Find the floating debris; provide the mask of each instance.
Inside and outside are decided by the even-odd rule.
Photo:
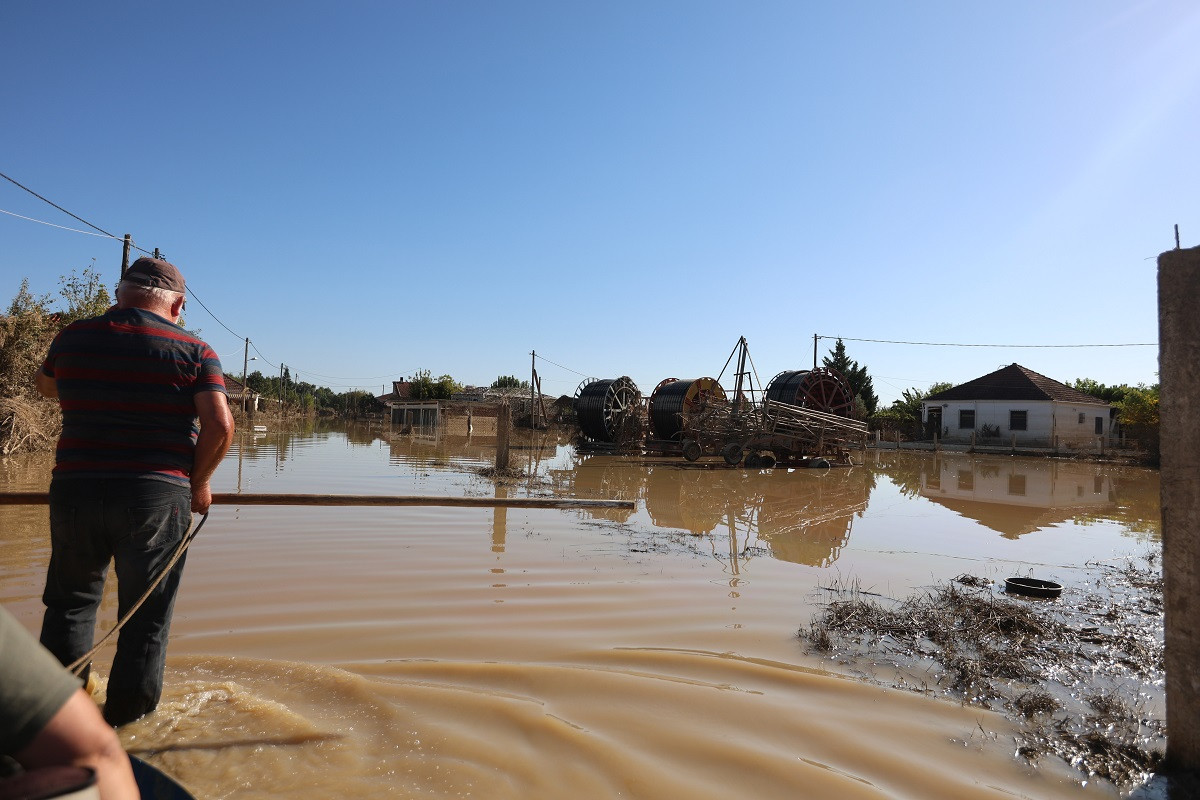
[[[854,666],[887,664],[903,672],[932,664],[938,690],[966,702],[1004,712],[1021,724],[1016,753],[1033,762],[1046,755],[1056,756],[1084,773],[1125,788],[1147,780],[1162,762],[1165,726],[1160,705],[1164,675],[1162,601],[1162,580],[1156,552],[1122,566],[1088,564],[1097,576],[1090,589],[1068,588],[1062,602],[1009,599],[991,579],[961,574],[947,584],[901,601],[866,599],[855,583],[830,590],[836,594],[799,634],[811,648]],[[1149,701],[1159,706],[1153,713],[1147,707]],[[895,685],[913,688],[902,680]]]

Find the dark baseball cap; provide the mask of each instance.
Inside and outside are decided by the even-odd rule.
[[[164,260],[150,257],[141,257],[129,266],[122,276],[122,280],[146,287],[155,287],[174,292],[185,293],[185,282],[183,276],[175,266]]]

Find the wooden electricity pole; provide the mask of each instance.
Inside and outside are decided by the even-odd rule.
[[[124,235],[123,244],[123,250],[120,276],[122,279],[129,266],[129,261],[130,251],[132,247],[132,240],[131,235],[127,233]]]
[[[243,414],[247,413],[247,398],[248,388],[246,382],[247,377],[248,357],[249,340],[247,336],[245,339],[243,371],[242,376],[242,398]]]

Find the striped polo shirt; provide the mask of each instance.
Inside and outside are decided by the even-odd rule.
[[[207,391],[226,392],[219,356],[204,342],[158,314],[138,308],[113,309],[103,315],[69,324],[54,338],[42,367],[44,374],[55,379],[63,416],[63,429],[57,447],[54,479],[112,477],[148,478],[188,485],[198,430],[194,395]]]

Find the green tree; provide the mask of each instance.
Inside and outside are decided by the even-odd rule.
[[[35,296],[29,289],[29,282],[26,277],[22,282],[5,315],[0,318],[0,397],[33,397],[34,393],[33,375],[59,326],[49,308],[51,298],[47,296]]]
[[[1088,378],[1080,378],[1069,385],[1084,393],[1115,405],[1120,403],[1131,388],[1126,385],[1120,385],[1108,386]]]
[[[0,317],[0,396],[13,397],[34,396],[33,376],[54,335],[69,322],[103,313],[111,304],[111,300],[97,273],[87,267],[80,276],[75,273],[60,277],[59,296],[66,306],[66,311],[53,311],[53,295],[36,296],[30,291],[28,278],[23,280],[5,315]]]
[[[522,381],[511,375],[506,376],[500,376],[494,381],[489,388],[494,389],[529,389],[530,385],[529,381]]]
[[[872,429],[892,431],[897,430],[911,435],[920,432],[922,404],[926,397],[952,387],[948,382],[935,383],[925,390],[921,390],[914,387],[904,390],[901,397],[894,401],[888,408],[879,410],[868,419]]]
[[[100,275],[90,268],[84,268],[80,276],[73,270],[69,276],[63,276],[60,281],[59,294],[66,303],[67,307],[63,315],[65,323],[81,319],[97,316],[105,312],[112,304],[112,299],[102,282]]]
[[[1148,387],[1142,383],[1135,387],[1127,387],[1124,396],[1119,402],[1114,404],[1118,411],[1118,418],[1127,435],[1137,440],[1148,452],[1152,462],[1158,463],[1160,448],[1159,388],[1158,384]]]
[[[448,399],[455,393],[462,390],[462,386],[449,375],[443,375],[434,380],[429,370],[418,370],[411,382],[410,396],[415,400]]]
[[[855,402],[856,409],[860,409],[867,418],[878,410],[879,399],[873,388],[873,382],[865,366],[860,366],[857,361],[851,360],[847,354],[843,341],[839,338],[827,357],[823,359],[823,366],[840,372],[845,377],[850,385]]]

